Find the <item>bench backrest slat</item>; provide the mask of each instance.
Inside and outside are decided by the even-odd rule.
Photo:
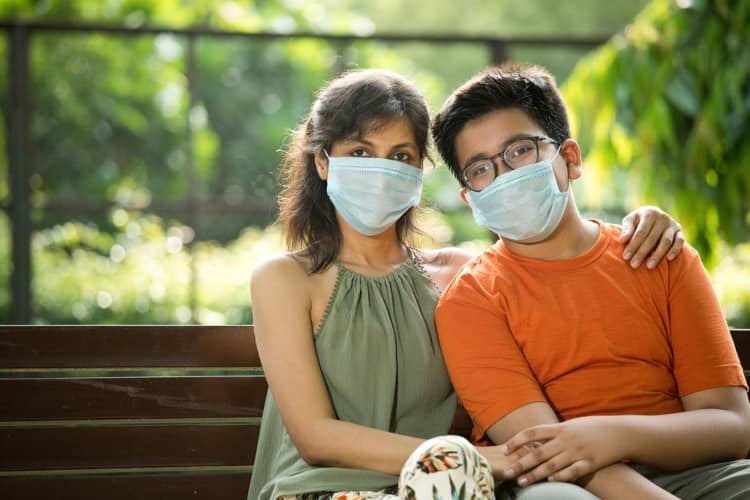
[[[0,408],[0,421],[38,420],[163,418],[166,414],[171,418],[261,417],[267,385],[261,374],[252,376],[152,377],[91,378],[0,379],[0,392],[4,401]]]
[[[259,367],[260,363],[255,346],[252,326],[14,326],[0,326],[0,368],[83,368],[198,367]]]
[[[98,468],[102,469],[123,467],[128,468],[165,467],[231,466],[242,467],[248,475],[253,457],[251,451],[257,439],[258,426],[241,423],[223,422],[213,425],[172,422],[168,425],[156,422],[152,425],[122,421],[107,422],[103,425],[94,420],[83,423],[56,423],[49,427],[22,427],[3,430],[3,452],[0,456],[0,469],[6,471],[33,470],[50,470]]]
[[[247,490],[266,390],[251,326],[0,326],[0,388],[4,400],[0,405],[0,498],[143,499],[175,499],[180,498],[243,499]]]
[[[267,386],[261,370],[251,326],[0,326],[0,445],[0,497],[4,499],[70,498],[78,500],[99,499],[244,499],[250,477]],[[743,366],[750,369],[750,330],[733,330],[732,334]],[[456,415],[452,432],[467,435],[471,425],[463,408]]]

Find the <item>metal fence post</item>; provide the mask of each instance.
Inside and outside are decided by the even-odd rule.
[[[199,314],[197,300],[198,277],[197,254],[195,246],[195,242],[199,236],[200,217],[199,212],[198,187],[195,164],[193,134],[193,126],[191,122],[191,113],[199,101],[197,83],[196,38],[195,34],[188,34],[187,40],[186,74],[189,99],[186,117],[186,154],[189,180],[188,211],[188,222],[194,232],[194,238],[186,245],[189,257],[190,274],[189,295],[190,323],[199,323]]]
[[[31,140],[31,92],[29,38],[29,30],[21,25],[15,25],[8,30],[9,61],[8,72],[9,83],[6,122],[9,169],[11,237],[12,241],[11,300],[10,323],[29,324],[31,320],[31,225],[30,202],[30,178],[33,170]]]

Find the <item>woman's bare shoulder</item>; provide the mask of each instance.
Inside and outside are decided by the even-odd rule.
[[[440,249],[421,249],[416,252],[418,256],[421,260],[425,269],[442,292],[453,277],[461,268],[466,263],[474,257],[470,252],[456,247],[448,247]]]
[[[463,265],[475,256],[466,250],[458,247],[446,247],[438,249],[423,249],[417,250],[422,257],[424,262],[443,268],[445,270],[451,270],[458,271]]]
[[[279,286],[285,285],[299,287],[299,285],[306,283],[310,278],[310,261],[300,252],[284,252],[267,257],[258,262],[253,269],[251,276],[251,282],[253,286],[257,285],[268,286],[274,285]]]

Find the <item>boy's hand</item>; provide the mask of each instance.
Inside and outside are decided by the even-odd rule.
[[[511,465],[517,462],[530,452],[531,446],[520,446],[513,452],[506,452],[506,446],[478,446],[477,450],[489,463],[494,477],[497,481],[497,485],[501,480],[510,479],[503,474]]]
[[[508,454],[514,454],[524,447],[534,447],[529,452],[506,468],[502,474],[505,479],[516,478],[519,485],[524,486],[541,480],[574,481],[625,458],[622,446],[622,437],[612,425],[612,417],[582,417],[560,423],[535,426],[524,430],[505,443],[501,448]]]

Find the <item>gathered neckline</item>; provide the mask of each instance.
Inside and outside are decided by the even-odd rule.
[[[406,268],[412,266],[413,268],[414,260],[411,251],[408,251],[406,259],[400,263],[392,270],[383,274],[371,276],[353,270],[340,262],[336,261],[335,264],[339,270],[339,273],[343,272],[351,276],[368,280],[378,281],[387,280],[393,277],[403,274]]]
[[[335,281],[327,302],[326,307],[319,323],[314,331],[314,337],[317,339],[327,320],[343,279],[348,278],[356,283],[371,283],[398,282],[412,270],[426,278],[439,293],[440,289],[424,268],[412,249],[407,248],[407,256],[405,260],[397,265],[393,270],[384,274],[375,276],[370,276],[359,273],[350,269],[338,261],[333,262],[337,269]]]

